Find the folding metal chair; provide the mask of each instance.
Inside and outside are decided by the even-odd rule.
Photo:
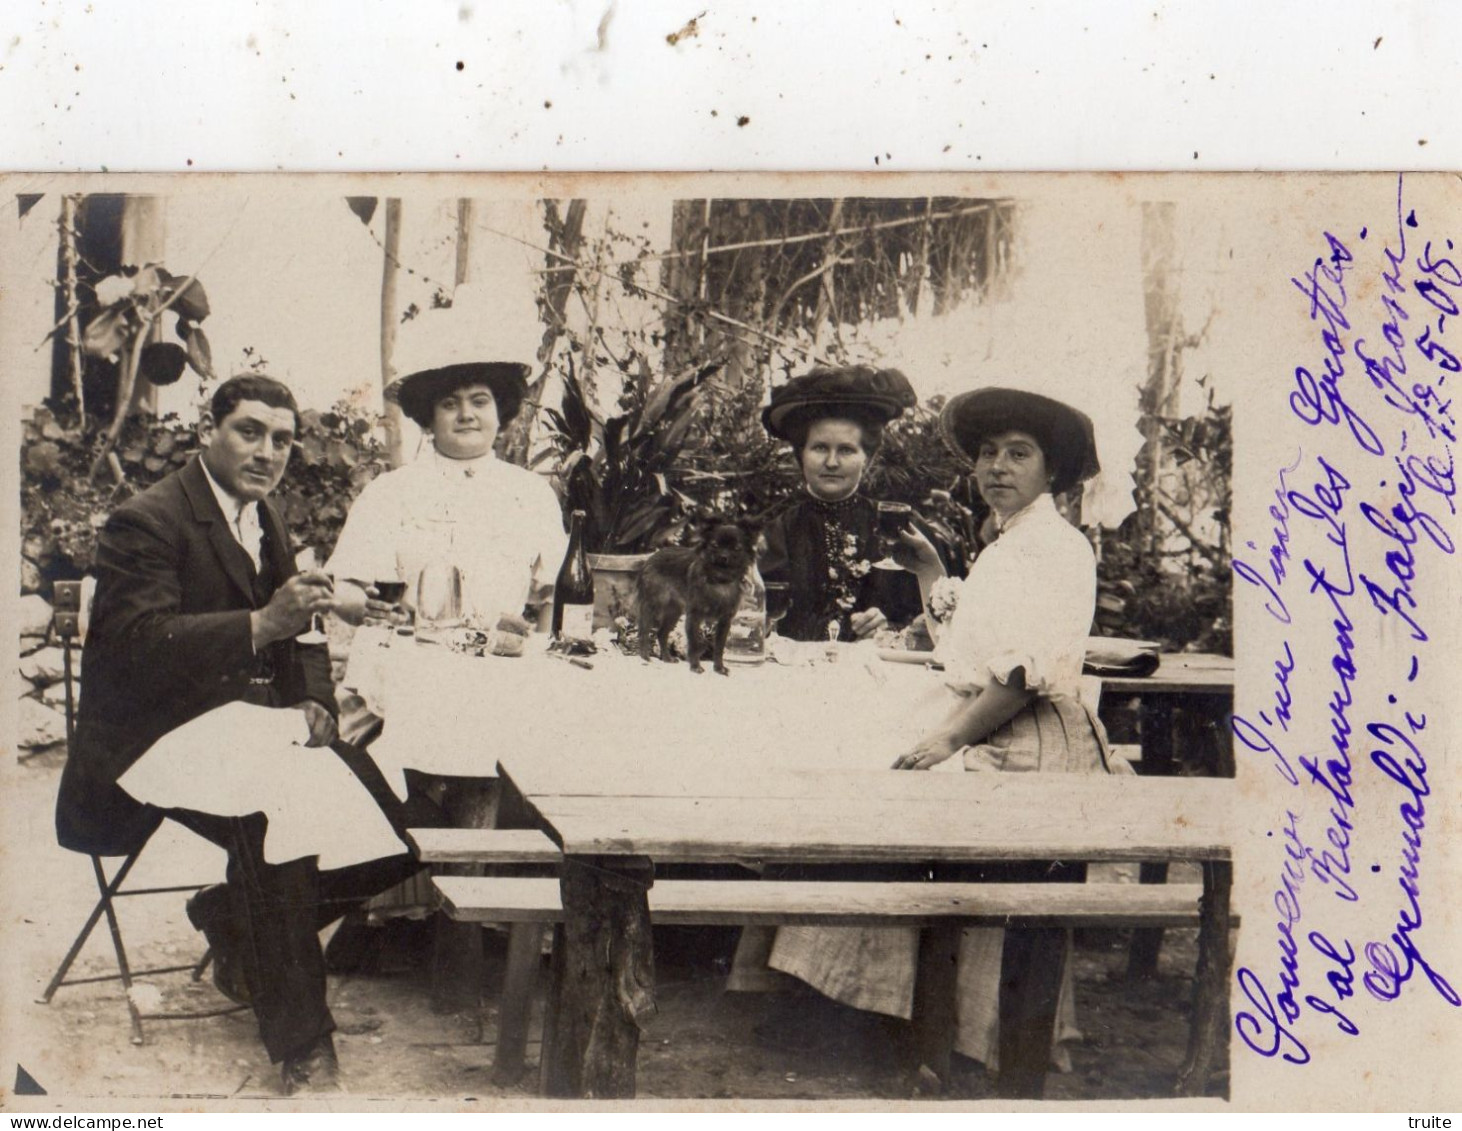
[[[194,982],[199,981],[212,959],[207,949],[197,963],[132,970],[128,959],[114,901],[123,897],[199,891],[204,885],[123,888],[124,883],[146,846],[125,857],[109,879],[101,856],[90,855],[99,898],[37,1003],[48,1005],[61,986],[118,981],[124,986],[131,1023],[131,1042],[138,1046],[144,1042],[143,1021],[199,1019],[236,1012],[248,1007],[235,1004],[196,1011],[145,1012],[139,1007],[133,989],[135,980],[146,976],[189,971]],[[69,752],[74,737],[75,707],[71,643],[81,635],[82,582],[55,582],[52,624],[62,644],[66,731]],[[103,915],[108,923],[118,973],[68,979],[67,974]]]

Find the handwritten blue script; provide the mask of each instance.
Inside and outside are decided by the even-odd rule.
[[[1381,237],[1367,228],[1318,234],[1319,255],[1292,278],[1301,314],[1319,331],[1316,352],[1292,368],[1285,406],[1300,426],[1301,448],[1275,475],[1263,521],[1268,543],[1250,539],[1232,561],[1240,598],[1254,603],[1273,649],[1263,701],[1231,723],[1241,757],[1280,778],[1281,805],[1269,834],[1276,851],[1272,936],[1266,933],[1262,960],[1237,968],[1236,1034],[1254,1054],[1300,1066],[1313,1063],[1314,1032],[1360,1036],[1371,1008],[1387,1008],[1414,985],[1456,1008],[1462,1001],[1437,956],[1426,946],[1428,803],[1434,803],[1426,751],[1427,727],[1421,677],[1434,661],[1435,618],[1453,610],[1426,607],[1427,579],[1456,553],[1455,413],[1448,383],[1462,366],[1462,278],[1450,233],[1430,233],[1398,177]]]

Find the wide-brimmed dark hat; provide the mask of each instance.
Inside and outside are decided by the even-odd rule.
[[[895,419],[918,402],[909,381],[897,370],[852,366],[837,368],[820,367],[792,379],[772,391],[770,403],[762,410],[762,422],[768,433],[795,444],[799,435],[815,420],[840,417],[885,424]]]
[[[385,399],[399,404],[404,414],[425,430],[430,430],[436,403],[443,397],[459,389],[478,384],[485,385],[493,394],[500,426],[514,418],[526,394],[530,368],[523,363],[493,362],[461,362],[409,373],[392,382],[384,391]]]
[[[1092,422],[1085,414],[1057,400],[1034,393],[1005,388],[989,387],[958,394],[946,402],[939,419],[939,433],[950,450],[973,466],[981,443],[989,437],[1012,431],[1026,432],[1038,442],[1053,477],[1052,492],[1060,494],[1100,472]]]

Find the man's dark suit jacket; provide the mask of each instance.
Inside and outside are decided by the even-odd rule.
[[[61,782],[56,813],[58,840],[67,849],[118,856],[141,847],[162,818],[160,810],[136,802],[116,785],[117,780],[161,735],[217,706],[240,699],[272,706],[292,706],[311,698],[336,713],[327,647],[302,645],[289,638],[254,655],[249,612],[266,604],[277,587],[296,571],[284,521],[267,499],[261,509],[263,567],[258,573],[232,533],[196,456],[189,464],[115,510],[99,536],[96,562],[97,586],[83,655],[78,727]]]

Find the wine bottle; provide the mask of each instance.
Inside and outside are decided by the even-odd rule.
[[[554,586],[551,626],[552,635],[556,640],[589,642],[592,636],[595,599],[593,576],[589,566],[584,545],[585,511],[575,510],[571,516],[568,548]]]

